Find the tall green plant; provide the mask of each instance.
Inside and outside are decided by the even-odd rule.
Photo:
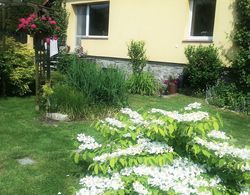
[[[129,45],[128,48],[128,55],[130,58],[130,59],[132,66],[133,72],[134,74],[138,73],[140,74],[143,70],[143,69],[146,65],[147,61],[145,45],[145,42],[141,41],[134,41],[132,40]]]
[[[93,62],[75,57],[71,63],[67,75],[68,79],[66,79],[69,84],[86,95],[87,98],[94,103],[103,103],[107,105],[119,105],[117,106],[123,105],[127,103],[127,95],[125,74],[121,71],[117,69],[113,68],[102,69],[99,65]]]
[[[219,57],[218,49],[216,48],[212,45],[206,46],[201,46],[201,45],[197,47],[193,46],[188,46],[185,50],[185,54],[188,60],[188,64],[187,65],[184,69],[184,73],[191,88],[196,91],[205,91],[208,86],[212,86],[215,85],[217,81],[220,76],[222,69],[222,63]]]

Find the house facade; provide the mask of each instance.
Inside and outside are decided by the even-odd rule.
[[[150,61],[161,64],[177,65],[186,64],[187,62],[184,52],[185,48],[189,45],[204,45],[213,44],[221,49],[223,55],[233,47],[229,37],[233,29],[234,21],[234,0],[108,0],[67,0],[66,7],[69,13],[69,25],[67,33],[67,43],[72,49],[80,45],[87,51],[89,56],[101,57],[106,59],[110,58],[118,60],[127,59],[127,46],[131,40],[143,40],[146,44],[147,56]]]

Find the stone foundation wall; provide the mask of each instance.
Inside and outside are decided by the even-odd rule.
[[[144,71],[148,71],[152,73],[158,80],[163,80],[168,79],[169,76],[173,76],[177,77],[182,74],[184,66],[183,64],[166,63],[160,62],[148,62],[147,66],[144,69]],[[113,58],[93,57],[88,57],[92,60],[93,60],[105,68],[110,67],[116,67],[130,74],[132,73],[132,68],[129,62],[129,60],[123,59]]]

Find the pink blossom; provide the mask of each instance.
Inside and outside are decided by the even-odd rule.
[[[54,40],[58,40],[58,36],[56,35],[54,35],[53,38]]]
[[[49,22],[51,25],[56,25],[58,23],[54,20],[53,20]]]
[[[167,85],[168,84],[168,80],[164,80],[163,83]]]
[[[24,24],[19,24],[18,27],[18,29],[24,28]]]
[[[37,28],[36,24],[32,24],[30,25],[31,29],[33,29]]]
[[[41,19],[42,21],[46,21],[48,19],[44,16],[42,16]]]
[[[32,17],[28,17],[26,20],[26,22],[31,23],[29,22],[33,21],[33,18]]]
[[[25,18],[21,18],[18,20],[22,23],[26,22]]]
[[[31,13],[33,14],[30,14],[30,18],[35,19],[37,17],[35,13]]]
[[[50,17],[48,17],[48,20],[51,21],[53,19]]]

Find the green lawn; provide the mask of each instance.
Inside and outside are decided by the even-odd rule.
[[[83,132],[98,138],[98,135],[93,128],[90,127],[91,122],[83,122],[55,123],[43,121],[39,114],[34,111],[34,98],[10,98],[6,100],[0,99],[0,194],[56,194],[61,191],[64,194],[70,194],[73,187],[77,187],[81,173],[85,173],[79,166],[75,165],[70,158],[71,151],[75,149],[73,143],[73,139],[77,133]],[[229,133],[234,137],[237,144],[243,146],[250,146],[250,117],[248,116],[237,114],[227,111],[223,111],[214,107],[205,105],[203,109],[211,113],[219,113],[222,117],[224,121],[224,130]],[[147,110],[153,107],[169,110],[177,110],[182,108],[188,104],[197,101],[206,104],[203,100],[188,97],[180,95],[168,98],[133,96],[129,98],[130,107],[139,111]],[[30,157],[36,161],[35,165],[27,166],[22,166],[17,163],[17,158]]]

